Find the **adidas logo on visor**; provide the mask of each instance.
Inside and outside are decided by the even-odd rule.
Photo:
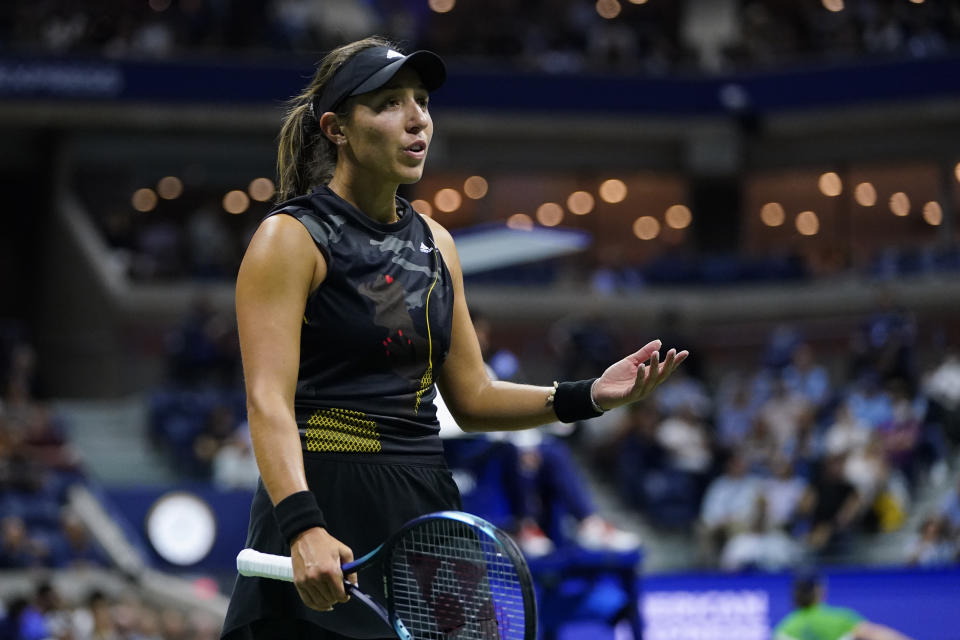
[[[386,54],[386,55],[388,59],[400,58],[404,57],[404,55],[397,51],[393,50],[388,50]]]

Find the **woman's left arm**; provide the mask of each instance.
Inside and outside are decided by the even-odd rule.
[[[448,407],[462,429],[466,431],[514,430],[532,427],[556,421],[557,416],[550,400],[553,388],[491,380],[487,374],[478,340],[469,313],[464,293],[462,270],[452,237],[440,224],[426,218],[450,273],[454,288],[454,302],[451,343],[438,383]],[[648,396],[687,356],[688,352],[670,349],[663,363],[659,362],[660,341],[656,340],[609,367],[593,385],[592,398],[604,411]]]

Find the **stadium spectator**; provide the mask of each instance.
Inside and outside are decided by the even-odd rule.
[[[761,494],[762,487],[760,479],[749,471],[746,459],[737,453],[733,453],[727,461],[725,473],[714,479],[708,486],[702,502],[699,522],[701,542],[709,557],[715,557],[716,550],[722,549],[728,540],[735,534],[746,530],[755,522],[757,501]]]
[[[929,516],[921,523],[919,531],[909,546],[906,559],[907,564],[925,566],[938,566],[951,565],[957,561],[959,551],[957,541],[952,538],[950,528],[946,518],[939,516]]]
[[[830,455],[823,460],[819,469],[801,504],[801,513],[810,515],[810,531],[807,537],[807,543],[813,550],[826,555],[838,553],[848,541],[857,517],[860,513],[862,502],[854,487],[847,481],[844,475],[845,457],[840,455]]]
[[[726,376],[721,382],[721,391],[718,395],[714,417],[716,429],[716,442],[723,452],[729,452],[741,446],[746,439],[755,419],[758,408],[751,398],[749,385],[740,375]]]
[[[58,567],[108,566],[109,564],[98,544],[92,540],[86,527],[78,516],[68,508],[64,508],[61,517],[61,530],[52,549],[52,565]]]
[[[792,458],[804,449],[804,436],[809,432],[814,416],[814,406],[808,398],[797,391],[791,391],[785,380],[778,377],[773,379],[772,395],[759,409],[757,419],[765,423],[773,440],[777,455],[786,455]]]
[[[905,380],[912,389],[917,378],[916,359],[916,320],[911,313],[896,308],[888,292],[884,294],[880,304],[881,309],[870,317],[853,337],[851,348],[851,379],[868,382],[868,391],[879,392],[887,381],[897,378]]]
[[[253,451],[248,427],[245,422],[230,435],[214,455],[212,461],[212,479],[214,486],[223,489],[255,489],[259,478],[259,473]]]
[[[630,503],[642,507],[644,503],[645,481],[647,474],[667,466],[668,459],[666,450],[657,438],[657,428],[661,419],[653,403],[642,402],[632,406],[624,413],[619,431],[611,439],[595,449],[594,459],[597,469],[601,471],[615,471],[617,485]]]
[[[131,272],[134,278],[140,280],[169,280],[181,277],[184,271],[182,255],[183,251],[183,240],[180,230],[173,221],[162,217],[150,218],[146,224],[138,230],[135,242],[136,252]]]
[[[767,571],[774,571],[794,566],[801,560],[803,551],[799,544],[785,532],[772,523],[768,515],[767,501],[763,494],[758,494],[753,513],[753,521],[749,529],[735,534],[726,542],[721,555],[720,567],[728,571],[739,571],[749,569],[759,569]]]
[[[770,527],[790,532],[797,521],[799,509],[804,495],[807,489],[807,481],[795,473],[792,461],[784,456],[775,460],[772,467],[772,476],[762,480],[762,494],[765,499],[766,517]]]
[[[924,395],[930,400],[931,420],[939,424],[943,431],[954,444],[960,444],[960,355],[954,350],[947,350],[938,363],[926,377],[923,384]]]
[[[846,455],[866,446],[871,438],[871,430],[866,424],[856,418],[848,405],[844,404],[837,408],[831,425],[826,429],[823,439],[823,450],[828,455]]]
[[[658,410],[664,415],[671,415],[687,410],[701,418],[711,415],[713,408],[713,402],[704,384],[685,371],[681,376],[667,381],[657,390],[656,399]]]
[[[920,451],[923,440],[927,403],[922,396],[912,396],[909,392],[907,382],[901,379],[893,379],[888,382],[887,387],[891,402],[890,419],[880,425],[879,434],[882,440],[884,452],[891,466],[904,474],[913,486],[918,481],[921,470],[930,464],[935,453],[928,451]]]
[[[226,278],[231,276],[236,258],[233,252],[235,242],[230,230],[223,220],[222,212],[218,212],[211,204],[200,208],[188,217],[184,231],[190,275],[194,278],[205,280]]]
[[[823,407],[829,398],[830,386],[830,379],[825,367],[817,363],[813,349],[808,343],[802,343],[795,348],[791,358],[791,364],[784,369],[782,375],[787,394],[802,396],[815,410]]]
[[[213,470],[214,462],[218,455],[235,437],[240,426],[233,408],[223,401],[214,405],[208,413],[203,430],[193,439],[193,460],[195,464],[195,474],[201,477],[210,477]]]
[[[50,636],[46,627],[42,614],[35,605],[31,603],[29,599],[23,597],[19,597],[11,600],[6,609],[6,615],[0,626],[1,637],[5,640],[47,640]]]
[[[845,479],[855,488],[864,505],[870,505],[887,484],[890,477],[890,470],[884,450],[884,444],[879,434],[874,434],[865,446],[853,450],[845,458],[843,474]]]
[[[949,526],[960,533],[960,477],[958,477],[955,485],[942,499],[939,510],[939,515],[943,517]]]
[[[876,430],[893,419],[892,399],[876,375],[868,374],[854,382],[852,389],[846,397],[846,402],[853,417],[862,422],[872,430]]]
[[[168,337],[166,347],[171,377],[174,384],[184,387],[223,387],[234,383],[239,360],[235,322],[229,315],[216,311],[205,298],[199,297],[194,302],[190,310],[178,326]]]
[[[33,605],[43,620],[43,625],[48,637],[67,640],[74,636],[70,613],[58,591],[48,582],[41,582],[35,589],[33,600]]]
[[[49,548],[39,539],[31,535],[24,521],[20,516],[9,515],[0,520],[0,569],[20,569],[47,566],[49,558]]]
[[[713,454],[706,426],[694,407],[684,406],[675,413],[666,417],[657,427],[657,439],[667,452],[671,467],[690,474],[701,480],[705,479],[711,468],[713,460]]]
[[[776,460],[781,457],[791,457],[781,450],[778,442],[768,422],[756,415],[744,439],[737,448],[738,452],[745,457],[749,468],[759,473],[764,473],[769,471]]]

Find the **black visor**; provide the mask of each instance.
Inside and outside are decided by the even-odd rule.
[[[427,91],[433,91],[442,85],[446,77],[445,65],[439,56],[431,52],[422,50],[406,55],[386,47],[371,47],[357,53],[339,68],[320,94],[314,97],[312,106],[315,117],[319,119],[322,114],[329,111],[335,111],[346,98],[376,90],[388,82],[403,66],[410,65],[419,75]]]

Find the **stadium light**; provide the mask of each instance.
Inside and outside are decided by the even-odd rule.
[[[684,205],[677,204],[668,208],[665,214],[665,219],[668,226],[674,229],[681,230],[686,228],[692,223],[692,213],[689,208]]]
[[[506,224],[508,228],[525,231],[532,231],[534,227],[533,220],[526,213],[515,213],[508,218]]]
[[[576,215],[584,215],[589,213],[593,210],[595,201],[593,197],[589,192],[583,191],[576,191],[569,196],[567,200],[567,207],[570,212]]]
[[[932,226],[938,226],[942,223],[943,217],[942,209],[939,203],[935,201],[930,201],[924,205],[922,214],[925,221]]]
[[[450,188],[443,188],[438,191],[434,198],[434,204],[439,211],[446,213],[451,213],[458,210],[462,203],[462,198],[460,194],[456,189]]]
[[[891,212],[900,217],[908,216],[910,212],[910,204],[909,197],[903,192],[896,192],[891,196],[889,204]]]
[[[658,220],[651,216],[640,216],[633,224],[633,232],[635,236],[642,240],[651,240],[657,237],[660,232],[660,224]]]
[[[869,182],[860,182],[855,188],[854,193],[855,199],[859,205],[866,207],[875,206],[877,199],[877,195],[875,187]]]
[[[174,176],[167,176],[162,178],[158,181],[156,190],[159,197],[169,201],[177,198],[183,193],[183,184],[181,180]]]
[[[621,11],[621,6],[618,0],[597,0],[596,5],[596,11],[603,19],[612,19],[618,16]]]
[[[815,212],[811,211],[803,211],[797,215],[795,222],[796,228],[801,235],[808,236],[812,236],[817,234],[819,230],[819,220]]]
[[[253,200],[264,202],[270,199],[275,194],[275,185],[271,179],[264,177],[260,177],[252,180],[248,187],[248,193]]]
[[[761,209],[761,219],[764,224],[771,227],[777,227],[783,225],[785,221],[785,212],[783,206],[777,202],[765,203]]]
[[[428,5],[430,9],[437,13],[446,13],[451,11],[455,5],[455,0],[429,0]]]
[[[468,198],[476,200],[485,197],[489,188],[487,180],[481,176],[469,176],[464,183],[464,193]]]
[[[621,202],[626,198],[627,192],[627,188],[624,182],[618,179],[608,179],[601,184],[598,191],[601,199],[608,203],[615,204]]]
[[[243,190],[232,190],[224,196],[222,203],[223,209],[230,214],[235,215],[242,214],[248,209],[250,201],[248,195]]]
[[[536,212],[536,218],[538,222],[544,226],[551,227],[558,225],[562,221],[564,213],[562,208],[559,204],[552,202],[547,202],[540,205]]]
[[[139,212],[149,212],[156,208],[158,201],[157,195],[152,188],[142,188],[135,191],[131,199],[132,206]]]
[[[419,213],[427,217],[432,217],[433,213],[433,208],[431,204],[426,200],[422,199],[417,199],[411,202],[411,206]]]
[[[841,194],[842,190],[842,182],[838,174],[834,172],[826,172],[820,176],[818,183],[820,191],[825,195],[831,197],[835,197]]]

